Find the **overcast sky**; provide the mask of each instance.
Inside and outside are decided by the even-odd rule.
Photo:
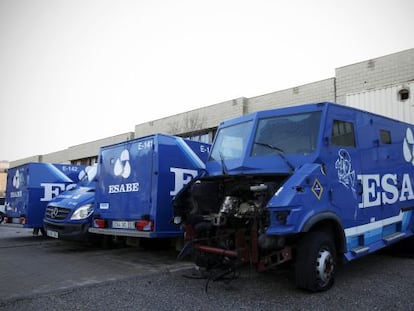
[[[134,132],[134,125],[240,97],[252,97],[328,78],[335,77],[335,68],[401,51],[414,47],[414,0],[343,0],[339,1],[305,0],[205,0],[130,0],[0,0],[0,160],[15,160],[34,155],[59,151],[71,146],[127,132]]]

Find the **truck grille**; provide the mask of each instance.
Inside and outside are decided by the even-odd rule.
[[[53,206],[49,206],[46,208],[45,217],[47,218],[57,220],[64,220],[70,212],[70,209],[65,208],[61,208]]]

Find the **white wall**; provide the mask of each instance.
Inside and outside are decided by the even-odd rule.
[[[366,91],[354,93],[346,95],[346,105],[349,106],[358,108],[399,120],[414,124],[414,81],[403,83]],[[400,100],[399,93],[401,89],[409,89],[409,98],[406,100]]]

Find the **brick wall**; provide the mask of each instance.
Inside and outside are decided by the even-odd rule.
[[[239,98],[236,99],[205,107],[179,114],[164,118],[141,124],[135,125],[135,137],[140,137],[158,133],[163,133],[173,135],[192,132],[204,129],[215,128],[222,121],[243,115],[245,113],[246,105],[246,98]]]
[[[5,195],[6,186],[7,182],[7,171],[9,167],[9,163],[4,161],[0,161],[0,197],[4,197]]]
[[[414,49],[410,49],[404,51],[350,65],[338,68],[335,70],[336,74],[337,102],[344,103],[347,94],[373,89],[408,81],[414,80]]]
[[[323,80],[275,92],[251,98],[248,99],[248,112],[252,112],[262,110],[272,109],[281,107],[313,102],[334,101],[335,99],[335,81],[334,77],[329,79]]]

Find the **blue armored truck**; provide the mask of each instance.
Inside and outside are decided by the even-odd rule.
[[[212,278],[227,276],[243,264],[251,264],[258,271],[265,271],[281,264],[291,262],[295,268],[296,287],[311,291],[325,291],[333,285],[338,263],[351,261],[413,236],[414,226],[413,212],[414,204],[414,125],[401,122],[378,115],[333,103],[324,102],[257,112],[222,122],[219,126],[206,166],[206,174],[191,180],[174,199],[174,222],[185,228],[187,243],[179,256],[185,257],[190,254],[197,265]]]
[[[172,223],[173,212],[172,205],[172,198],[181,188],[193,178],[203,173],[210,146],[209,144],[194,141],[164,134],[156,134],[108,146],[101,147],[99,158],[99,178],[97,183],[95,197],[97,205],[93,214],[93,226],[88,231],[92,233],[105,235],[115,238],[126,239],[136,244],[152,240],[168,238],[174,240],[183,236],[183,231]]]
[[[80,181],[76,186],[62,193],[49,202],[46,208],[45,214],[43,222],[46,235],[53,238],[64,240],[68,240],[90,242],[97,240],[96,235],[89,233],[88,230],[92,222],[92,215],[95,204],[95,190],[97,179],[97,172],[98,168],[96,164],[86,167],[79,175]]]
[[[43,220],[47,203],[62,192],[76,186],[79,180],[79,174],[84,167],[79,165],[42,163],[32,162],[9,169],[7,176],[5,214],[6,212],[5,224],[12,224],[28,228],[33,228],[35,232],[41,231],[44,235],[43,224]]]

